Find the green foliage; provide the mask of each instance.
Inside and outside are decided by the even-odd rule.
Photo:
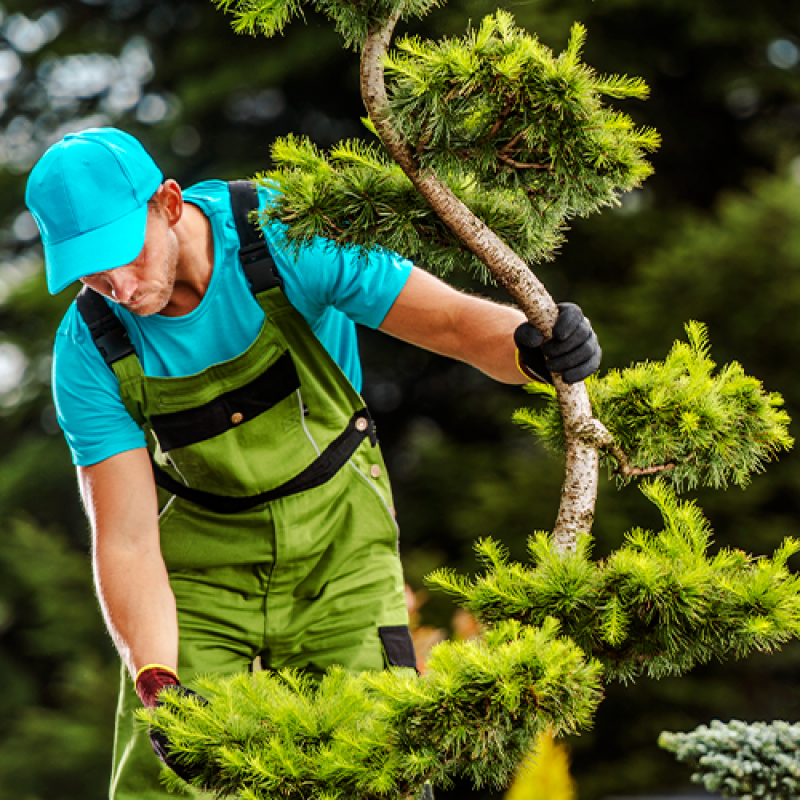
[[[585,215],[616,202],[618,193],[639,185],[653,170],[643,155],[659,146],[659,136],[651,129],[636,130],[630,117],[603,106],[601,96],[646,98],[647,88],[642,80],[617,76],[601,77],[579,59],[587,31],[579,24],[574,25],[566,50],[558,56],[517,25],[509,12],[499,11],[460,40],[448,39],[430,43],[415,37],[398,41],[395,55],[387,61],[393,122],[417,154],[423,167],[445,178],[463,173],[465,163],[482,187],[510,189],[531,205],[536,216],[555,208],[562,217]]]
[[[568,732],[587,725],[600,699],[599,666],[587,662],[575,644],[560,637],[552,619],[539,630],[510,622],[499,626],[483,640],[441,643],[434,650],[425,676],[401,669],[354,675],[335,667],[318,682],[289,671],[200,680],[197,687],[211,702],[202,706],[195,699],[169,695],[162,707],[142,717],[167,734],[180,758],[205,770],[198,782],[222,794],[237,794],[248,800],[282,797],[288,800],[394,798],[415,796],[425,781],[445,787],[458,777],[467,777],[476,785],[505,786],[541,731]]]
[[[378,0],[368,3],[361,3],[356,0],[316,0],[311,6],[331,19],[347,47],[360,47],[372,27],[383,24],[394,12],[399,11],[402,19],[421,18],[433,8],[442,4],[442,0]],[[233,13],[235,17],[234,28],[237,32],[253,34],[260,33],[267,37],[271,37],[282,32],[287,23],[294,17],[302,15],[303,3],[299,0],[214,0],[218,8]]]
[[[745,800],[791,800],[800,794],[800,724],[790,724],[780,720],[769,723],[758,722],[750,724],[737,720],[726,723],[715,720],[708,726],[702,725],[689,733],[663,732],[659,738],[659,745],[674,754],[677,760],[686,763],[693,769],[692,780],[703,785],[707,791]]]
[[[600,96],[641,97],[647,92],[641,80],[598,76],[578,60],[585,32],[576,26],[566,51],[559,57],[514,25],[511,15],[500,11],[463,39],[430,44],[415,38],[402,41],[395,56],[387,62],[391,113],[397,129],[416,153],[422,170],[434,172],[466,205],[528,264],[550,258],[563,239],[563,227],[569,218],[590,213],[617,201],[617,194],[638,185],[652,171],[643,154],[657,146],[658,138],[652,130],[635,130],[630,119],[601,105]],[[326,157],[309,142],[290,137],[273,145],[274,170],[260,176],[280,191],[265,217],[286,224],[288,241],[298,244],[323,235],[340,246],[387,247],[442,274],[459,264],[486,280],[486,270],[431,210],[396,164],[377,146],[350,141],[340,144]]]
[[[660,509],[665,528],[657,533],[636,529],[627,534],[625,544],[602,562],[590,561],[591,538],[585,535],[575,553],[558,553],[549,535],[541,532],[529,539],[530,565],[509,561],[504,548],[489,538],[478,543],[478,553],[487,568],[485,573],[471,580],[444,568],[427,578],[430,586],[446,591],[486,623],[493,624],[509,618],[536,626],[551,616],[559,621],[564,633],[603,665],[606,679],[631,680],[643,674],[655,677],[681,674],[713,658],[741,657],[753,651],[771,651],[800,632],[800,578],[787,569],[787,559],[800,549],[800,542],[788,538],[771,559],[754,557],[738,550],[723,549],[710,556],[711,531],[699,508],[692,502],[680,502],[664,482],[658,481],[642,486],[643,493]]]
[[[317,236],[326,236],[339,245],[361,247],[369,258],[368,249],[378,246],[395,251],[443,275],[456,267],[469,268],[481,278],[486,279],[486,269],[430,208],[399,167],[382,154],[376,146],[350,141],[338,145],[327,158],[309,141],[290,136],[275,142],[272,153],[276,169],[260,176],[262,180],[279,189],[273,204],[264,215],[285,224],[287,241],[295,247]],[[449,183],[456,195],[528,262],[547,257],[561,241],[560,220],[554,214],[534,218],[527,204],[520,205],[518,196],[508,191],[484,192],[465,174]]]
[[[745,487],[752,473],[763,471],[765,462],[792,446],[793,439],[788,432],[789,418],[779,394],[765,392],[760,381],[745,374],[739,363],[731,362],[715,374],[705,327],[695,321],[686,325],[688,343],[676,342],[663,362],[645,362],[620,370],[612,369],[605,377],[588,379],[587,387],[595,416],[605,425],[625,454],[631,467],[639,469],[675,465],[663,473],[678,490],[700,485],[723,489],[730,483]],[[560,412],[552,387],[541,384],[530,384],[529,391],[547,396],[548,403],[542,410],[522,409],[515,414],[515,420],[532,431],[552,449],[563,449],[564,435]],[[605,451],[602,459],[623,483],[631,478],[616,471],[619,465],[613,454]]]

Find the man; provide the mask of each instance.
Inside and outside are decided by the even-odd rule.
[[[48,150],[29,176],[26,199],[42,233],[49,291],[55,293],[80,280],[86,287],[63,319],[55,340],[54,393],[59,420],[71,449],[93,535],[93,565],[99,603],[123,664],[111,798],[163,798],[157,779],[158,763],[131,715],[140,702],[152,707],[160,691],[203,672],[230,673],[249,669],[257,657],[266,668],[298,667],[318,675],[334,663],[356,670],[413,665],[391,493],[370,418],[357,391],[361,382],[354,323],[364,324],[436,352],[470,363],[500,381],[521,384],[552,370],[575,382],[597,370],[600,354],[595,335],[577,307],[566,305],[548,345],[517,310],[459,293],[390,252],[339,251],[321,239],[293,255],[283,246],[279,225],[263,229],[268,248],[255,260],[259,273],[244,257],[228,184],[209,180],[185,191],[164,176],[135,138],[108,127],[69,135]],[[269,203],[270,189],[260,188],[259,204]]]

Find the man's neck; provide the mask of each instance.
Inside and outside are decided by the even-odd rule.
[[[186,202],[181,218],[175,226],[174,231],[177,237],[179,249],[174,288],[170,301],[160,314],[167,316],[182,316],[191,312],[199,305],[206,293],[212,277],[214,265],[214,245],[213,234],[210,222],[198,206]]]

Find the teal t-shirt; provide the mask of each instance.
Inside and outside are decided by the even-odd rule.
[[[141,318],[116,305],[110,304],[125,326],[147,375],[174,377],[195,374],[212,365],[238,356],[252,344],[260,330],[265,314],[254,299],[238,262],[239,242],[232,215],[227,185],[220,181],[206,181],[184,191],[184,200],[198,206],[210,220],[214,239],[214,267],[207,293],[196,309],[182,317],[150,316]],[[322,237],[295,253],[284,247],[281,227],[273,224],[264,231],[283,282],[287,298],[300,313],[357,390],[361,388],[361,369],[357,346],[356,323],[377,329],[402,289],[412,269],[412,263],[390,251],[376,250],[366,255],[356,249],[338,249]],[[126,410],[120,398],[118,381],[101,357],[73,301],[57,332],[54,348],[53,389],[57,416],[77,466],[89,466],[121,452],[145,446],[145,435]],[[259,188],[262,206],[270,201],[271,189]]]

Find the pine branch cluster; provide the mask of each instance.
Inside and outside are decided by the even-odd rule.
[[[376,146],[357,141],[347,141],[335,146],[327,156],[307,139],[290,136],[273,143],[272,154],[276,169],[257,177],[273,191],[273,202],[263,215],[264,222],[278,222],[285,230],[286,244],[292,249],[319,236],[327,238],[333,246],[359,247],[367,260],[373,247],[400,253],[442,276],[457,268],[466,269],[483,280],[489,279],[486,268],[432,210],[399,167]],[[484,192],[467,174],[452,178],[450,189],[528,263],[549,256],[561,242],[561,218],[552,214],[537,220],[520,207],[519,198],[512,192]]]
[[[737,550],[722,549],[715,555],[708,554],[712,531],[695,503],[679,501],[665,482],[659,480],[642,486],[642,491],[660,509],[665,528],[657,533],[636,529],[627,534],[624,545],[603,561],[590,560],[591,537],[583,537],[575,553],[558,553],[549,534],[539,533],[529,540],[530,565],[511,562],[501,545],[490,539],[478,543],[478,554],[486,567],[485,573],[471,580],[445,568],[428,577],[429,586],[445,591],[489,626],[513,618],[527,625],[538,625],[550,617],[557,619],[564,634],[603,665],[605,678],[629,681],[643,674],[656,678],[681,674],[713,658],[742,657],[755,650],[769,652],[800,632],[800,578],[789,571],[786,560],[800,549],[800,542],[788,538],[771,559],[754,557]]]
[[[292,19],[303,15],[303,6],[308,5],[327,17],[332,22],[348,48],[361,48],[370,29],[381,25],[399,9],[402,19],[422,18],[432,9],[442,4],[444,0],[371,0],[367,3],[356,0],[316,0],[306,5],[300,0],[213,0],[218,8],[234,15],[233,27],[236,32],[253,35],[260,34],[269,37],[279,34]]]
[[[391,85],[389,100],[394,124],[419,157],[422,168],[444,177],[463,174],[465,164],[485,190],[502,189],[515,192],[539,216],[555,208],[561,217],[585,215],[616,201],[617,194],[641,183],[653,170],[643,155],[659,146],[659,136],[651,129],[636,129],[629,116],[603,106],[602,97],[646,99],[648,90],[642,79],[600,75],[579,60],[586,36],[585,28],[576,22],[564,52],[557,56],[534,36],[517,27],[511,14],[500,9],[460,40],[448,39],[432,42],[413,37],[400,40],[386,66]]]
[[[753,473],[763,471],[765,463],[794,444],[788,432],[789,416],[782,408],[783,400],[779,394],[765,392],[760,381],[747,375],[736,361],[726,365],[715,375],[705,326],[691,321],[686,327],[689,343],[677,342],[663,362],[645,362],[620,370],[611,370],[605,377],[587,379],[587,388],[595,416],[607,427],[632,467],[643,469],[660,466],[671,467],[662,473],[679,490],[700,485],[724,489],[731,483],[745,488]],[[544,384],[531,384],[528,390],[548,397],[544,409],[522,409],[515,414],[515,420],[533,432],[552,450],[563,450],[564,434],[562,420],[552,387]],[[618,463],[613,454],[605,451],[601,461],[624,483],[631,478],[617,473]]]
[[[389,103],[393,124],[413,151],[423,174],[435,173],[464,204],[528,264],[548,259],[562,242],[566,220],[617,202],[617,194],[638,185],[651,171],[644,154],[659,145],[655,131],[635,129],[629,117],[604,106],[601,97],[645,97],[647,90],[641,80],[599,76],[579,60],[586,31],[576,25],[566,51],[558,57],[515,24],[509,13],[500,11],[462,39],[429,43],[413,37],[401,41],[387,65]],[[386,247],[442,275],[457,266],[488,280],[486,269],[430,208],[381,145],[352,141],[340,143],[326,156],[306,139],[290,137],[275,142],[272,153],[275,169],[259,177],[278,191],[263,219],[285,225],[287,242],[296,246],[322,235],[338,246]]]
[[[550,620],[538,630],[510,621],[496,627],[485,639],[442,643],[435,648],[424,677],[411,670],[393,669],[378,673],[352,674],[336,667],[318,681],[291,671],[246,674],[228,678],[211,677],[198,681],[197,689],[210,701],[205,706],[193,698],[167,693],[163,706],[139,716],[166,734],[179,758],[203,771],[196,782],[222,795],[238,795],[247,800],[330,800],[413,797],[428,780],[436,786],[448,786],[457,777],[467,777],[477,786],[504,787],[543,730],[568,733],[588,724],[600,700],[599,665],[587,662],[575,644],[559,636],[556,624]]]
[[[782,721],[746,723],[735,719],[726,724],[714,719],[709,726],[702,725],[689,733],[662,732],[658,745],[674,754],[676,759],[687,764],[693,769],[692,780],[703,785],[707,791],[745,800],[792,800],[800,795],[800,724],[792,724]]]

